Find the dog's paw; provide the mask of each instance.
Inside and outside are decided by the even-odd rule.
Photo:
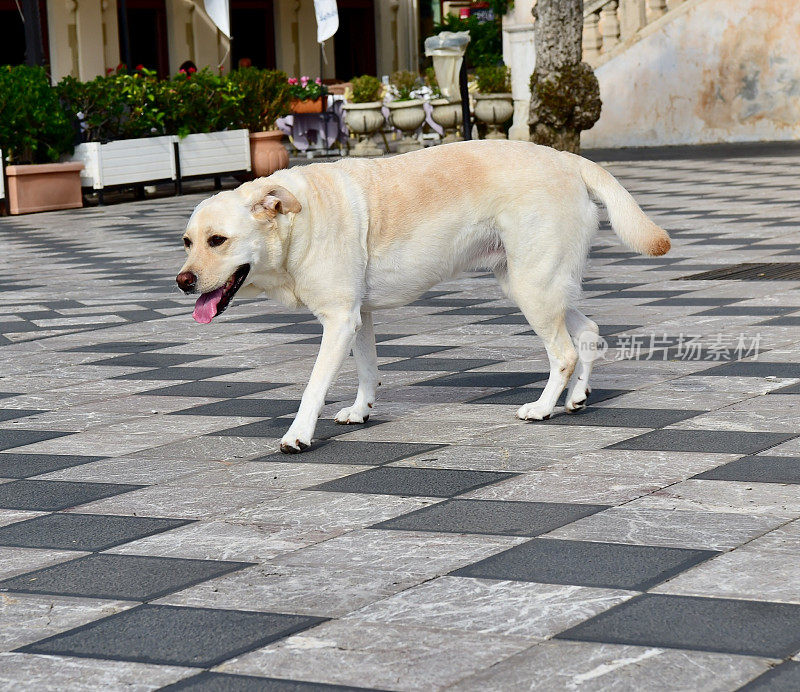
[[[352,406],[340,410],[335,417],[335,422],[342,425],[353,424],[359,424],[366,423],[369,419],[369,413],[363,413],[360,407]]]
[[[280,451],[285,454],[295,454],[300,453],[310,448],[311,444],[310,439],[306,442],[300,439],[286,436],[281,440],[280,447]]]
[[[518,409],[516,416],[522,420],[545,420],[549,419],[552,413],[552,409],[548,409],[537,402],[533,402],[524,405]]]
[[[587,388],[580,390],[577,389],[569,395],[565,407],[566,413],[576,413],[585,409],[587,405],[590,392],[591,391]]]

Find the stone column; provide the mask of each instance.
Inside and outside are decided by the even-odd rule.
[[[537,0],[517,0],[511,10],[502,20],[503,44],[503,60],[510,69],[514,110],[512,125],[509,131],[509,139],[529,141],[530,137],[528,122],[530,106],[530,78],[534,70],[536,61],[532,8]]]

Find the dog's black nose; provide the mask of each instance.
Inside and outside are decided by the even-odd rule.
[[[176,278],[176,281],[180,289],[186,293],[192,292],[195,289],[197,278],[194,273],[188,271],[180,273]]]

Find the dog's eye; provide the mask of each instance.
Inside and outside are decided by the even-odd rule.
[[[192,241],[188,238],[184,237],[183,240],[183,241],[185,248],[189,249],[191,247]]]
[[[227,238],[219,235],[214,235],[208,238],[208,242],[211,247],[215,247],[219,246],[225,242],[226,242]]]

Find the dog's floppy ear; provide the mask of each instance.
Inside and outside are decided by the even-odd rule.
[[[255,218],[262,219],[274,219],[278,213],[296,213],[301,211],[302,207],[296,197],[284,187],[275,185],[266,188],[264,192],[260,194],[251,208],[251,212]]]

